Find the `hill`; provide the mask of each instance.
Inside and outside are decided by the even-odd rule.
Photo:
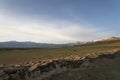
[[[108,41],[120,40],[120,38],[118,37],[111,37],[107,38],[98,40],[94,40],[94,42],[97,42]]]

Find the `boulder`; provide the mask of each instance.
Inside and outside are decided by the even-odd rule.
[[[28,71],[31,71],[29,72],[36,70],[34,69],[38,68],[39,64],[35,64],[29,68]]]

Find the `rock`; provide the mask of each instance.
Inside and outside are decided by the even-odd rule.
[[[15,69],[16,68],[20,67],[20,65],[14,65]]]
[[[4,67],[4,65],[0,65],[0,69],[3,69]]]
[[[81,58],[82,57],[76,56],[75,56],[74,60],[80,60]]]
[[[3,70],[0,70],[0,77],[4,76],[5,75]]]
[[[30,72],[35,70],[39,65],[40,64],[36,64],[32,66],[28,69],[29,72],[30,70]]]

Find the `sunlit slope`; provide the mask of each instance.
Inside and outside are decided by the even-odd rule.
[[[88,55],[95,56],[99,54],[106,53],[114,51],[112,50],[120,49],[120,40],[113,40],[109,41],[104,41],[93,43],[91,43],[81,46],[66,47],[62,48],[48,48],[32,49],[0,49],[0,64],[5,64],[7,63],[12,64],[16,63],[14,64],[22,63],[28,61],[38,61],[42,59],[49,59],[58,58],[62,58],[73,55],[77,55],[83,57]]]

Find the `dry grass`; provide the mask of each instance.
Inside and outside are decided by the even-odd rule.
[[[62,58],[72,55],[78,55],[82,57],[88,55],[90,55],[95,56],[104,52],[108,52],[116,49],[120,49],[120,40],[115,40],[117,41],[114,41],[100,42],[87,45],[81,46],[68,47],[64,48],[48,48],[32,49],[0,49],[0,64],[15,64],[22,63],[28,61],[37,61],[45,59],[61,58],[62,56]]]

